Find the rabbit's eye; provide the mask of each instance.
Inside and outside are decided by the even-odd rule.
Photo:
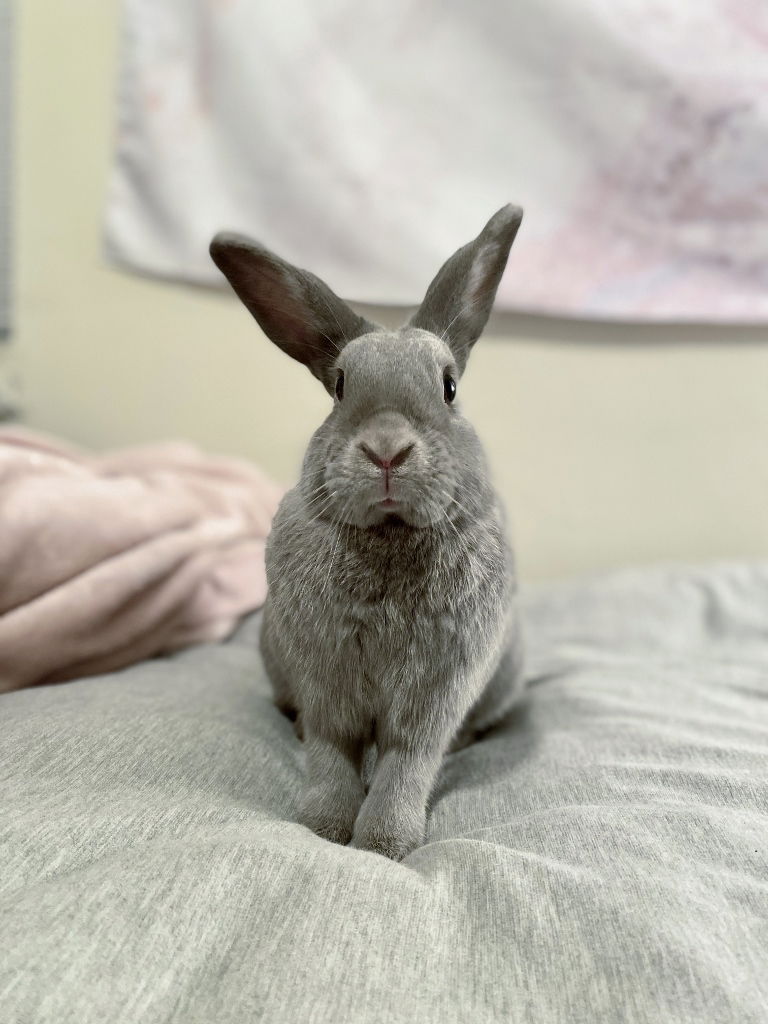
[[[339,370],[338,373],[335,386],[335,394],[337,399],[341,401],[343,397],[344,387],[344,375],[343,371]]]
[[[444,399],[447,404],[452,403],[455,398],[457,388],[455,379],[447,373],[444,378]]]

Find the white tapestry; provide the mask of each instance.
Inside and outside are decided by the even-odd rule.
[[[741,0],[494,0],[472,3],[455,0],[390,0],[386,5],[357,0],[125,0],[116,153],[107,213],[107,248],[112,259],[141,271],[206,283],[221,280],[206,254],[209,237],[222,227],[251,234],[287,258],[315,271],[346,299],[403,305],[415,304],[446,254],[478,233],[487,218],[508,200],[525,206],[525,219],[499,293],[498,307],[574,316],[746,322],[768,320],[768,4]]]

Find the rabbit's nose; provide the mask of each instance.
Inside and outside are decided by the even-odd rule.
[[[359,447],[370,461],[379,468],[387,471],[403,464],[414,449],[414,444],[410,443],[395,453],[386,456],[375,451],[365,443],[361,442]]]

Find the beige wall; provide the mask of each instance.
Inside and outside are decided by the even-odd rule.
[[[187,436],[212,449],[251,456],[286,483],[295,478],[306,438],[327,408],[327,399],[306,371],[271,347],[231,296],[153,282],[107,268],[101,257],[100,234],[112,129],[117,22],[117,0],[79,0],[75,3],[28,0],[20,4],[18,68],[17,354],[29,424],[98,448],[171,436]],[[463,402],[485,440],[513,521],[522,572],[528,578],[570,574],[631,562],[764,554],[768,553],[768,334],[765,330],[636,328],[507,317],[496,323],[476,351],[462,389]]]

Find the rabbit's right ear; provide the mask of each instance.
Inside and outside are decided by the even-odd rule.
[[[251,239],[233,233],[218,233],[210,244],[210,253],[214,262],[225,276],[236,293],[270,339],[291,357],[305,364],[332,394],[335,383],[332,367],[337,355],[348,342],[361,335],[376,330],[375,326],[357,314],[315,275],[292,265]]]
[[[411,325],[427,330],[442,337],[452,349],[459,369],[463,371],[472,347],[482,332],[489,317],[499,283],[507,263],[508,256],[522,219],[523,211],[519,206],[506,205],[491,218],[477,238],[460,249],[445,263],[432,282],[421,305],[410,321]]]

